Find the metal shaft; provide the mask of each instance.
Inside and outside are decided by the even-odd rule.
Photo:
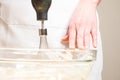
[[[41,23],[41,28],[44,29],[45,28],[44,25],[44,20],[42,20]]]

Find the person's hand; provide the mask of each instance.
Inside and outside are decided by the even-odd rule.
[[[90,47],[90,37],[92,37],[92,41],[93,47],[95,47],[96,49],[97,45],[97,19],[96,12],[97,4],[93,3],[90,3],[90,1],[87,2],[86,0],[86,2],[83,0],[83,2],[80,2],[80,3],[75,10],[70,20],[69,26],[68,29],[66,36],[62,39],[63,43],[65,41],[69,41],[69,48],[73,49],[77,47],[77,48],[82,49],[89,49]]]

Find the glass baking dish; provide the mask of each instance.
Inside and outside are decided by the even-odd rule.
[[[77,50],[59,49],[21,49],[5,48],[1,48],[0,51],[0,80],[87,80],[87,78],[89,74],[96,59],[96,55],[97,51],[95,50]]]

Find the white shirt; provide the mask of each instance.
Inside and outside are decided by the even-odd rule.
[[[39,39],[39,34],[38,30],[41,26],[40,21],[37,21],[36,16],[35,10],[33,8],[31,2],[31,0],[0,0],[0,47],[21,48],[38,48],[40,40]],[[65,45],[61,43],[61,38],[66,34],[68,26],[69,21],[76,6],[79,0],[52,0],[52,4],[48,12],[48,19],[45,23],[45,26],[48,30],[48,43],[50,48],[64,48],[68,47],[65,43]],[[102,51],[100,35],[99,34],[98,44],[98,48],[97,59],[92,71],[88,80],[101,80],[102,62]]]

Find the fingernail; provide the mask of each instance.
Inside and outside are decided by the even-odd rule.
[[[98,47],[97,46],[97,44],[94,44],[94,48]]]

